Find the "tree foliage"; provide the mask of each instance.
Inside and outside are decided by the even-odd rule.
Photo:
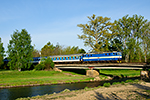
[[[125,61],[127,62],[135,60],[139,60],[137,61],[141,62],[142,58],[141,59],[142,55],[141,47],[143,40],[143,39],[144,38],[140,37],[144,35],[145,25],[147,23],[147,19],[146,21],[143,16],[134,15],[131,17],[128,16],[130,15],[127,15],[118,20],[115,20],[114,23],[115,24],[112,28],[112,32],[114,33],[118,33],[113,37],[119,40],[119,41],[123,43],[119,45],[116,45],[117,47],[121,45],[122,45],[122,48],[121,49],[125,57]]]
[[[59,44],[58,42],[56,46],[55,46],[49,42],[41,49],[41,55],[42,57],[46,56],[59,55],[73,54],[86,53],[84,49],[81,48],[80,50],[78,46],[71,46],[73,47],[70,46],[64,47],[60,45]]]
[[[41,49],[41,55],[43,56],[47,56],[54,55],[54,52],[55,46],[49,42]]]
[[[4,49],[3,44],[1,41],[1,37],[0,40],[0,69],[4,63],[3,59],[4,59],[5,54],[3,53],[5,53]]]
[[[142,44],[142,49],[144,52],[145,63],[146,61],[147,63],[147,56],[150,55],[150,22],[146,23],[142,29],[142,33],[141,37],[142,41],[141,46]]]
[[[110,32],[111,26],[114,24],[110,22],[110,18],[106,17],[102,18],[104,17],[100,16],[96,17],[93,13],[93,16],[89,17],[88,15],[88,18],[89,20],[87,24],[78,24],[77,26],[81,28],[83,34],[82,35],[78,35],[78,38],[83,40],[84,41],[84,45],[86,46],[90,46],[93,50],[94,51],[98,52],[105,51],[110,51],[108,50],[109,42],[110,38],[111,40],[111,34]]]
[[[30,68],[31,64],[30,62],[32,59],[33,46],[31,44],[31,38],[27,31],[24,29],[23,28],[21,32],[20,33],[17,29],[13,34],[12,36],[11,34],[11,40],[9,41],[8,48],[8,52],[7,50],[8,55],[8,59],[10,59],[9,64],[8,62],[8,66],[11,68],[9,69],[16,69],[20,70],[22,69],[26,69]]]
[[[35,49],[34,48],[32,53],[33,57],[40,57],[40,51],[39,51]]]

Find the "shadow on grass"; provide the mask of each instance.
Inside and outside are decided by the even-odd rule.
[[[132,85],[138,88],[146,90],[150,90],[150,85],[149,87],[147,86],[145,86],[140,84],[134,84]]]
[[[72,72],[83,75],[86,75],[86,70],[84,69],[60,69],[64,71]]]
[[[129,80],[136,80],[136,79],[140,80],[140,76],[130,77],[125,76],[122,74],[121,73],[121,77],[120,77],[116,75],[108,74],[100,73],[100,75],[108,76],[112,78],[110,81],[110,83],[114,82],[119,82]],[[111,81],[112,81],[113,82],[111,82]]]
[[[128,98],[129,96],[131,100],[132,98],[139,99],[150,99],[150,86],[147,86],[139,84],[131,84],[134,86],[140,89],[142,89],[140,93],[138,90],[132,91],[133,90],[129,91],[125,91],[127,90],[123,91],[126,92],[124,93],[129,92],[131,93],[126,95],[126,99],[130,99]],[[95,95],[96,99],[101,100],[122,100],[125,98],[121,98],[123,97],[117,95],[117,94],[112,92],[110,93],[106,93],[105,95],[101,93],[95,91],[96,97]]]
[[[123,100],[114,93],[109,94],[109,96],[103,96],[101,93],[95,92],[96,96],[95,97],[99,100]]]

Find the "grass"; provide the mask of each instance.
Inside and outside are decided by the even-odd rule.
[[[36,84],[40,85],[45,84],[53,84],[62,83],[79,82],[83,82],[93,80],[95,79],[90,77],[85,77],[85,75],[83,75],[72,72],[62,71],[64,72],[50,71],[20,71],[22,72],[16,71],[0,71],[0,87],[13,86],[31,85],[35,85]],[[106,77],[105,74],[115,76],[115,75],[122,76],[139,76],[140,74],[140,70],[109,70],[103,69],[99,71],[105,75],[100,75],[100,78],[104,80],[105,79],[107,79],[107,75]]]
[[[0,85],[1,87],[10,86],[17,86],[24,85],[39,84],[56,84],[60,82],[72,82],[77,81],[87,80],[90,78],[88,77],[83,77],[83,75],[79,75],[79,74],[76,76],[75,77],[70,75],[65,75],[64,72],[48,71],[21,71],[23,72],[15,71],[0,71]]]
[[[104,83],[103,86],[106,87],[110,87],[111,84],[109,83]]]
[[[140,76],[140,70],[135,70],[121,69],[101,69],[100,72],[101,73],[109,75],[111,75],[115,76],[113,75],[123,77],[121,76],[125,77],[127,76],[131,77],[136,76]]]

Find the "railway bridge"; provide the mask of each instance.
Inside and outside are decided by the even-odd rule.
[[[88,63],[90,64],[55,64],[55,67],[59,69],[90,69],[88,70],[87,70],[86,74],[86,76],[89,72],[94,74],[93,72],[97,71],[95,70],[98,69],[143,69],[141,72],[141,78],[146,78],[150,79],[150,73],[149,68],[150,70],[150,65],[149,65],[145,63],[90,63],[92,64]]]
[[[55,68],[56,67],[60,69],[86,69],[90,68],[95,69],[145,69],[143,70],[147,69],[150,69],[150,65],[149,65],[145,63],[92,63],[86,64],[82,63],[84,64],[55,64]]]

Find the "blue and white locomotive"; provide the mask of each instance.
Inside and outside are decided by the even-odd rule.
[[[121,52],[108,52],[108,53],[94,54],[84,54],[82,58],[82,61],[121,61],[122,57],[122,56]]]
[[[114,62],[121,61],[122,59],[122,53],[120,52],[104,52],[106,53],[102,53],[94,54],[96,53],[82,54],[77,54],[65,55],[61,55],[49,56],[53,61],[55,63],[68,63],[77,62],[75,63],[80,62],[103,62],[107,61],[107,62],[111,61]],[[40,62],[41,58],[42,57],[36,57],[32,58],[35,60],[32,62]],[[45,58],[47,58],[46,56]]]

